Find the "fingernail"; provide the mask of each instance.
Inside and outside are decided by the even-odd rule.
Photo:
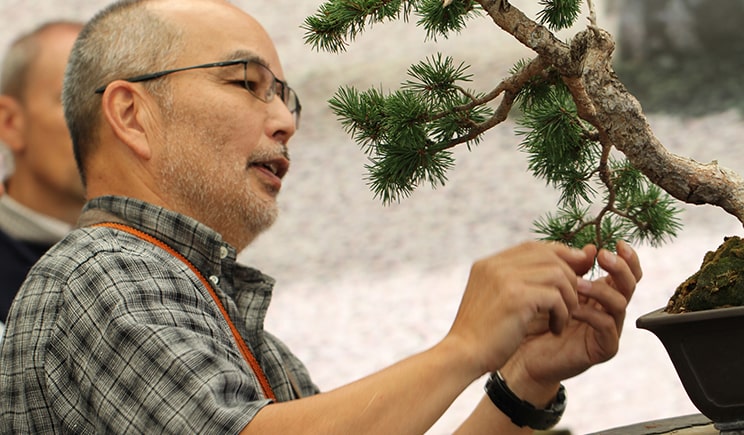
[[[577,257],[585,257],[586,255],[585,251],[584,251],[581,249],[575,248],[571,248],[571,254]]]
[[[611,252],[609,251],[603,250],[603,254],[605,258],[605,260],[609,265],[613,265],[615,264],[617,260],[617,256]]]
[[[629,246],[627,242],[620,240],[616,245],[617,253],[622,256],[625,257],[629,254],[628,250]]]
[[[577,287],[577,291],[580,293],[588,293],[591,289],[592,285],[591,281],[589,281],[583,278],[578,278]]]

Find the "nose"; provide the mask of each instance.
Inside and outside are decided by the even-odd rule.
[[[268,105],[269,116],[266,127],[268,130],[266,134],[283,143],[287,143],[291,137],[295,134],[297,127],[295,120],[295,116],[280,98],[274,98]]]

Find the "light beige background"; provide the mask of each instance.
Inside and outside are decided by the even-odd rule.
[[[322,389],[330,389],[381,368],[397,360],[432,345],[447,332],[473,260],[532,237],[530,222],[552,208],[557,195],[527,174],[525,157],[516,150],[519,141],[510,122],[495,128],[476,150],[457,150],[457,165],[446,187],[433,191],[425,185],[400,204],[384,207],[371,197],[364,180],[364,155],[344,133],[325,103],[339,84],[391,87],[404,80],[407,67],[438,50],[472,64],[479,90],[498,82],[517,58],[531,55],[483,17],[472,23],[464,34],[434,43],[424,41],[424,33],[411,23],[376,25],[344,54],[316,53],[303,44],[302,19],[316,10],[319,0],[244,0],[235,2],[259,18],[276,41],[288,79],[303,98],[303,126],[290,145],[294,162],[281,196],[282,215],[274,228],[243,253],[241,258],[279,279],[267,327],[285,340],[307,364]],[[635,318],[664,305],[675,287],[698,266],[706,250],[714,249],[726,234],[742,234],[740,223],[716,208],[684,206],[685,231],[676,241],[661,248],[639,247],[646,273],[631,304],[619,355],[611,361],[567,382],[569,406],[561,426],[580,434],[647,420],[697,412],[686,396],[660,343],[650,333],[635,329]],[[728,113],[689,121],[653,115],[650,120],[659,138],[673,151],[705,162],[714,159],[744,174],[744,157],[738,148],[744,126],[738,114]],[[0,0],[0,55],[13,36],[51,18],[86,19],[108,2],[98,0]],[[483,383],[479,380],[458,400],[429,434],[448,434],[479,399]],[[600,25],[613,29],[613,17],[600,13]],[[537,2],[514,2],[527,10],[535,11]],[[221,158],[205,151],[205,158]]]

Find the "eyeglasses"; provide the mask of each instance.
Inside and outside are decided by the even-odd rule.
[[[195,69],[200,69],[224,67],[242,64],[244,71],[242,83],[243,87],[254,96],[265,103],[270,103],[278,94],[293,116],[296,127],[299,128],[301,106],[296,92],[285,82],[277,78],[267,66],[256,60],[250,59],[234,60],[210,63],[145,74],[123,79],[125,81],[133,83],[154,80],[173,73]],[[102,94],[109,85],[105,85],[95,89],[95,94]]]

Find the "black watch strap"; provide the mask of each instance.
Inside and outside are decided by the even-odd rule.
[[[530,403],[519,398],[509,389],[501,374],[497,371],[490,376],[485,386],[485,390],[490,399],[504,414],[510,418],[513,423],[520,427],[527,426],[536,430],[545,430],[554,426],[558,423],[562,416],[566,406],[566,397],[565,388],[562,384],[559,389],[556,397],[549,407],[544,409],[539,409]]]

